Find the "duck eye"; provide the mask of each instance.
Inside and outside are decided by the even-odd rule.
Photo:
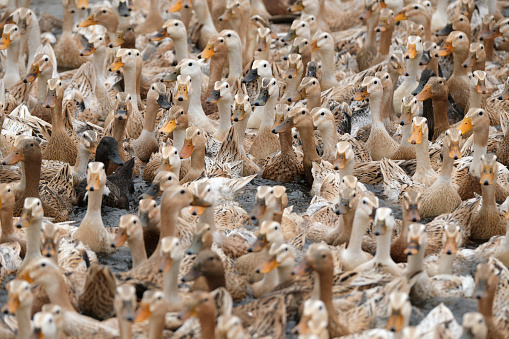
[[[459,35],[459,39],[462,39],[464,37],[461,35]]]
[[[417,10],[418,8],[418,6],[414,6],[414,9]]]
[[[176,156],[178,152],[176,151],[174,153]]]
[[[46,263],[41,263],[41,266],[44,267],[46,266]]]
[[[443,84],[443,81],[441,80],[440,79],[439,84]]]
[[[326,254],[322,254],[321,258],[322,256],[322,258],[326,258]]]
[[[311,83],[314,85],[317,83],[314,81]]]
[[[368,203],[364,200],[363,199],[363,204],[367,204]]]
[[[101,12],[105,14],[106,12],[106,10],[104,10]]]
[[[180,193],[181,194],[185,194],[185,190],[181,190]]]
[[[232,34],[230,33],[226,35],[228,36],[226,37],[232,37]]]
[[[128,55],[131,56],[133,54],[130,52],[128,52]]]
[[[175,26],[178,26],[178,23],[175,23]]]
[[[483,115],[483,111],[480,111],[479,114],[481,117]]]
[[[161,300],[162,298],[162,296],[158,296],[157,299],[157,300]]]
[[[326,114],[323,112],[322,111],[320,115],[323,116]]]
[[[376,86],[378,83],[378,81],[375,80],[374,83]]]
[[[40,206],[40,202],[37,202],[37,206]]]
[[[305,24],[302,24],[301,27],[305,27]]]
[[[482,51],[484,48],[484,46],[482,44],[480,48]]]
[[[190,63],[187,65],[191,67],[193,65],[191,61]]]
[[[49,61],[49,58],[47,57],[43,60],[48,61]]]
[[[212,189],[208,188],[207,192],[210,192],[211,190]]]
[[[274,230],[278,230],[278,226],[276,226],[275,225]]]
[[[229,88],[229,85],[227,83],[225,87],[228,88]]]
[[[197,135],[200,135],[200,132],[198,130]]]
[[[135,220],[133,220],[133,224],[136,224],[138,222]]]

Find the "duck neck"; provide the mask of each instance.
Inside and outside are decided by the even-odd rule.
[[[229,68],[228,83],[232,86],[235,80],[242,76],[242,65],[241,48],[240,44],[236,44],[229,46],[228,51]]]
[[[218,131],[222,132],[226,132],[230,129],[231,125],[231,112],[232,98],[231,94],[229,94],[223,98],[218,102],[218,106],[219,122]]]
[[[452,274],[452,268],[454,260],[455,260],[456,254],[448,254],[441,252],[439,262],[438,274]]]
[[[199,220],[200,224],[205,224],[205,223],[210,225],[211,231],[216,231],[216,227],[214,215],[215,215],[214,208],[214,206],[210,206],[205,208],[204,212],[200,215]]]
[[[376,32],[374,31],[375,27],[376,26],[378,21],[379,15],[377,12],[376,15],[371,15],[371,17],[367,20],[366,24],[367,28],[366,36],[366,40],[365,42],[366,46],[376,46]]]
[[[481,173],[481,157],[487,153],[487,145],[489,137],[489,126],[478,126],[474,128],[474,152],[472,162],[470,168],[470,172],[474,177],[479,178]]]
[[[191,167],[195,170],[203,171],[205,168],[205,147],[198,147],[193,150],[193,152],[191,156]]]
[[[177,228],[176,223],[178,218],[179,212],[180,212],[178,208],[164,208],[161,204],[161,230],[160,239],[164,238],[168,236],[177,236]],[[158,253],[157,254],[159,257],[158,251],[155,251],[154,254]]]
[[[39,154],[36,159],[26,159],[22,165],[24,170],[21,183],[20,188],[24,188],[24,197],[39,197],[39,184],[41,172],[41,155]]]
[[[31,327],[31,305],[25,305],[18,307],[15,313],[18,327],[16,339],[26,339],[31,338],[31,332],[32,334]]]
[[[106,50],[105,46],[100,46],[102,47],[97,48],[93,55],[93,64],[95,72],[96,78],[96,87],[98,86],[105,87],[104,81],[105,82],[104,70]]]
[[[120,119],[115,119],[112,133],[112,137],[116,139],[117,141],[117,148],[119,155],[124,161],[126,160],[123,147],[123,141],[125,137],[126,128],[128,119],[118,120]]]
[[[72,31],[74,20],[74,13],[71,13],[64,9],[63,14],[63,18],[62,35],[65,35],[72,36]]]
[[[382,120],[388,131],[388,126],[390,126],[390,109],[392,101],[391,90],[390,88],[385,88],[383,89],[382,100]]]
[[[213,90],[216,82],[221,80],[222,78],[224,66],[227,58],[227,53],[219,52],[210,58],[210,69],[208,85],[207,92],[210,94]],[[218,103],[218,108],[224,99],[223,97]]]
[[[19,63],[20,40],[21,39],[14,39],[9,46],[7,50],[6,65],[6,74],[4,77],[8,74],[15,77],[19,79],[19,67],[18,63]]]
[[[41,257],[40,245],[41,241],[40,238],[41,236],[42,218],[34,218],[32,222],[26,230],[27,234],[26,254],[24,260],[24,265],[28,264],[34,260]]]
[[[412,125],[413,124],[409,123],[405,125],[404,125],[402,129],[402,137],[401,144],[399,144],[403,147],[412,147],[412,143],[411,145],[408,141],[410,138],[412,130]]]
[[[101,184],[98,190],[90,191],[88,191],[88,204],[87,211],[85,217],[85,218],[90,217],[98,217],[101,221],[102,222],[101,214],[101,210],[104,188],[104,184]]]
[[[338,139],[336,129],[334,123],[330,124],[328,124],[323,128],[320,129],[320,133],[322,137],[324,156],[327,158],[334,158],[336,151],[336,144]]]
[[[76,173],[81,175],[85,175],[90,157],[91,154],[89,150],[85,147],[80,144],[78,148],[78,152],[75,164],[73,167],[73,171]]]
[[[202,338],[203,339],[215,339],[215,323],[217,315],[215,311],[214,314],[200,315],[198,316],[201,328]]]
[[[185,138],[185,128],[181,128],[183,129],[177,127],[173,132],[173,144],[175,148],[179,151],[181,150],[184,144]]]
[[[320,90],[317,90],[313,91],[309,92],[311,93],[307,93],[307,99],[306,108],[310,111],[315,108],[320,106],[321,104],[321,94]]]
[[[118,322],[120,337],[120,339],[131,339],[132,337],[132,327],[131,322],[128,321],[128,320],[121,318],[123,317],[118,317]]]
[[[360,207],[355,213],[354,223],[352,227],[350,239],[347,247],[347,251],[353,254],[361,255],[362,251],[362,241],[364,234],[366,230],[366,226],[370,224],[370,217],[361,211]]]
[[[311,166],[311,162],[320,162],[321,159],[316,150],[316,146],[314,140],[314,136],[313,132],[314,128],[311,121],[302,126],[298,127],[299,132],[302,142],[303,153],[304,153],[303,157],[303,161],[305,165]]]
[[[62,110],[63,95],[57,95],[56,102],[55,106],[51,108],[51,113],[53,132],[57,132],[55,131],[66,133],[65,130],[64,121],[63,117]]]
[[[354,219],[356,211],[356,206],[350,208],[348,212],[342,215],[343,219],[343,233],[346,238],[346,239],[350,239],[351,237],[353,226]]]
[[[468,50],[466,53],[462,52],[454,51],[453,54],[454,66],[453,75],[456,77],[468,76],[468,69],[462,66],[462,64],[468,56]]]
[[[243,120],[234,124],[235,129],[234,130],[236,137],[238,141],[239,148],[244,148],[245,131],[246,131],[248,121],[250,116],[250,112],[246,112],[244,117]]]
[[[175,56],[177,60],[177,62],[179,62],[184,59],[188,58],[188,47],[186,38],[176,38],[172,40],[174,40]]]
[[[201,85],[202,81],[201,77],[201,73],[197,74],[191,74],[192,86],[192,91],[190,95],[188,112],[189,120],[192,124],[196,125],[200,120],[204,120],[206,117],[201,104]]]
[[[491,284],[489,284],[488,289],[486,296],[478,300],[478,312],[482,314],[485,318],[487,322],[492,320],[493,312],[493,304],[498,283],[498,279],[496,279],[496,281]]]
[[[435,125],[435,129],[439,126],[447,126],[446,130],[447,128],[448,130],[449,122],[447,116],[447,95],[436,98],[432,98],[433,116]]]
[[[384,56],[388,55],[390,51],[391,41],[392,43],[392,37],[394,29],[394,25],[390,25],[384,32],[381,32],[380,38],[380,42],[378,54]]]
[[[495,187],[497,187],[493,184],[491,185],[481,185],[482,199],[482,203],[481,210],[494,209],[496,210],[497,208],[495,196]]]
[[[454,160],[450,157],[449,156],[449,149],[448,147],[444,147],[442,152],[443,158],[443,162],[441,171],[439,177],[439,179],[449,181],[451,180],[451,175],[454,163]]]
[[[180,258],[173,261],[171,268],[166,272],[164,274],[163,292],[168,303],[172,305],[180,305],[181,302],[179,297],[178,282],[179,282],[178,278],[179,270],[181,262],[181,258]]]
[[[131,95],[132,101],[132,105],[133,109],[138,109],[138,104],[137,83],[136,64],[134,61],[133,63],[125,64],[123,68],[124,72],[124,84],[125,92]]]
[[[419,69],[419,65],[420,59],[422,54],[418,54],[415,58],[407,60],[406,65],[409,75],[410,76],[405,76],[403,82],[400,86],[407,86],[407,88],[414,88],[414,89],[418,86],[417,79],[417,74]]]
[[[372,118],[372,128],[381,128],[385,129],[383,122],[381,111],[382,109],[383,97],[383,93],[376,93],[372,95],[370,95],[370,99],[369,104],[370,109]]]
[[[38,90],[38,103],[43,104],[46,98],[47,86],[47,81],[51,78],[52,74],[52,70],[48,70],[41,72],[37,80],[38,80],[37,86]]]
[[[388,261],[392,260],[390,256],[390,244],[392,232],[392,229],[387,228],[386,233],[378,237],[377,242],[376,253],[374,259],[376,263],[384,263]]]
[[[76,312],[70,300],[69,295],[67,292],[67,287],[63,277],[60,272],[55,272],[54,277],[51,282],[43,285],[50,300],[50,302],[59,306],[66,311]]]
[[[149,318],[149,329],[148,338],[151,339],[161,339],[164,337],[162,336],[163,332],[165,323],[165,315],[163,314],[156,314],[158,315],[154,315]]]
[[[421,143],[416,145],[415,146],[417,165],[416,172],[423,173],[433,170],[430,159],[429,154],[429,150],[428,146],[429,142],[427,133],[424,133],[427,135],[423,135]]]
[[[159,105],[156,100],[151,100],[147,99],[146,111],[144,117],[144,124],[143,129],[151,133],[153,133],[155,128],[156,118],[157,114],[159,110]]]
[[[139,238],[131,238],[128,243],[133,263],[133,268],[140,266],[141,264],[147,260],[147,256],[145,248],[145,244],[142,237]]]
[[[289,155],[290,154],[294,154],[294,152],[292,144],[293,139],[291,129],[282,133],[279,133],[279,140],[281,149],[281,153]]]
[[[319,273],[320,300],[325,304],[330,316],[331,315],[336,316],[336,312],[332,302],[332,298],[333,276],[333,271],[332,267],[329,271]]]
[[[194,3],[194,8],[198,22],[199,22],[205,26],[212,28],[217,31],[215,28],[215,26],[211,17],[209,8],[208,4],[206,0],[199,0]]]
[[[266,103],[263,107],[263,115],[262,123],[261,123],[259,131],[266,130],[270,131],[272,128],[273,123],[275,118],[275,109],[277,102],[278,94],[275,94],[270,96]]]
[[[335,67],[336,69],[334,62],[334,50],[331,48],[327,48],[323,49],[320,49],[320,53],[323,73],[322,71],[322,82],[329,83],[333,83],[337,82],[335,75]]]
[[[0,212],[1,234],[1,238],[0,242],[2,243],[6,240],[14,233],[13,222],[13,214],[14,204],[3,204],[2,208],[0,208]]]
[[[423,270],[423,265],[425,250],[425,245],[420,245],[420,247],[416,255],[411,255],[407,256],[407,261],[408,263],[407,268],[407,272],[406,272],[408,276],[412,276],[415,273]]]

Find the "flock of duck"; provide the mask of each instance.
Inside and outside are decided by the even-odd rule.
[[[505,2],[490,0],[363,0],[177,0],[118,0],[90,3],[86,0],[62,0],[63,21],[30,8],[30,0],[7,0],[0,19],[2,75],[0,82],[0,280],[7,293],[0,330],[0,338],[278,338],[294,336],[300,338],[509,338],[509,145],[509,21]],[[290,182],[304,180],[313,197],[304,213],[293,211]],[[103,260],[126,246],[130,253],[129,270],[114,272]],[[258,186],[249,212],[239,204],[244,190],[258,176],[273,184]],[[116,227],[105,227],[103,205],[124,210]],[[87,207],[83,220],[73,221],[76,206]],[[147,189],[140,197],[133,183],[145,181]]]

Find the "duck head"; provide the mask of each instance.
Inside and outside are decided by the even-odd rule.
[[[496,154],[488,153],[482,155],[480,160],[481,162],[481,169],[480,184],[486,186],[490,185],[494,185],[496,182],[498,171],[498,166]]]
[[[220,81],[216,81],[214,85],[214,89],[209,97],[206,102],[212,104],[216,104],[222,99],[226,97],[230,98],[231,101],[231,87],[228,83],[227,81],[223,80]]]
[[[443,245],[442,253],[446,255],[452,255],[456,254],[459,247],[461,246],[462,240],[461,230],[460,226],[450,223],[451,224],[444,225],[442,241]]]
[[[422,140],[425,139],[427,140],[428,131],[427,120],[426,118],[417,116],[412,119],[412,132],[408,141],[410,144],[414,145],[421,144]]]
[[[254,106],[264,106],[270,97],[274,97],[278,98],[279,96],[279,87],[277,82],[275,78],[263,78],[262,81],[258,96],[254,103]]]
[[[332,164],[336,171],[345,169],[347,165],[355,161],[355,155],[352,147],[350,143],[346,141],[341,141],[336,144],[336,156]]]
[[[97,147],[96,152],[95,160],[101,162],[108,165],[110,161],[119,166],[122,166],[124,163],[120,157],[118,151],[118,143],[115,138],[107,136],[102,138]]]
[[[466,339],[470,338],[474,339],[487,338],[488,336],[488,328],[484,317],[481,313],[475,312],[469,312],[464,314],[463,319],[462,327],[463,331],[460,339]]]
[[[457,129],[452,128],[448,130],[447,129],[446,134],[443,143],[444,150],[447,150],[447,156],[452,159],[456,160],[460,158],[461,158],[460,142],[461,140],[461,132]]]
[[[292,329],[292,333],[299,335],[318,335],[324,332],[328,332],[327,328],[328,326],[328,314],[327,309],[324,303],[320,300],[309,299],[304,302],[304,307],[299,324]]]
[[[168,11],[170,13],[178,12],[179,11],[183,8],[188,9],[192,8],[193,4],[193,0],[177,0],[172,7],[169,8]]]
[[[296,102],[300,100],[304,99],[311,93],[316,93],[316,91],[320,91],[320,86],[319,82],[316,78],[312,77],[304,77],[299,85],[297,89],[297,92],[290,97],[288,98],[288,102]]]
[[[10,46],[11,42],[15,40],[20,38],[21,34],[20,35],[20,30],[17,25],[13,24],[6,24],[4,27],[3,33],[0,39],[0,50],[4,50],[8,48]]]
[[[135,311],[137,302],[136,294],[136,290],[134,286],[126,284],[119,286],[116,289],[114,301],[114,307],[116,315],[118,319],[122,319],[132,323],[134,320]]]
[[[303,36],[309,38],[310,34],[310,27],[308,22],[303,20],[294,20],[289,30],[288,31],[286,36],[281,39],[282,42],[289,42],[294,40],[295,38]]]
[[[214,299],[211,294],[202,291],[198,291],[193,294],[191,303],[189,304],[183,312],[179,314],[178,318],[183,321],[187,320],[191,317],[197,317],[201,320],[206,318],[207,319],[216,319],[217,315],[216,305],[215,307]]]
[[[425,225],[414,223],[409,226],[409,231],[407,241],[408,242],[407,247],[403,252],[408,256],[413,256],[417,255],[420,251],[424,251],[427,243],[427,239],[425,229]]]
[[[169,105],[168,100],[166,92],[166,87],[164,83],[158,82],[154,82],[151,86],[147,94],[147,101],[157,102],[160,108],[167,109],[171,108],[170,107],[170,103]]]
[[[6,284],[6,289],[8,292],[8,299],[6,304],[2,307],[1,312],[6,315],[8,314],[15,315],[16,311],[21,308],[31,307],[34,299],[33,295],[31,291],[30,285],[27,281],[19,279],[15,279]]]
[[[96,191],[105,186],[106,182],[106,176],[105,167],[102,162],[93,162],[88,164],[87,179],[87,185],[86,187],[87,191]]]
[[[155,220],[160,218],[160,211],[156,201],[152,199],[144,198],[139,201],[138,217],[142,226],[146,228],[151,220]]]
[[[384,32],[395,25],[395,17],[394,13],[390,8],[386,7],[381,9],[378,21],[378,25],[373,29],[377,32]]]
[[[55,78],[54,78],[47,80],[47,84],[46,99],[43,105],[47,108],[52,108],[56,106],[58,99],[62,97],[64,92],[64,89],[60,80]]]
[[[187,37],[187,31],[185,25],[180,20],[176,19],[171,19],[166,21],[163,26],[161,30],[160,30],[148,40],[153,41],[160,41],[166,38],[177,39],[182,39]]]
[[[188,127],[186,130],[184,145],[182,149],[179,154],[180,158],[183,159],[189,158],[193,153],[196,148],[205,148],[205,138],[201,129],[197,127],[193,126],[194,127]]]
[[[402,208],[407,217],[407,221],[415,223],[421,220],[420,214],[420,210],[422,206],[422,197],[421,193],[413,189],[411,189],[404,192],[402,202]]]
[[[413,96],[406,96],[402,99],[401,112],[401,116],[400,125],[403,126],[410,124],[413,120],[413,118],[417,117],[419,113],[419,109],[417,99]]]
[[[284,239],[280,223],[275,221],[268,220],[263,222],[260,227],[260,232],[258,237],[255,243],[249,248],[248,252],[258,252],[264,249],[269,247],[272,243],[283,243]]]
[[[358,193],[357,178],[351,175],[346,175],[341,179],[341,183],[339,187],[338,198],[338,209],[336,210],[336,214],[346,214],[352,209],[356,208],[358,200]]]
[[[234,100],[234,108],[231,120],[232,123],[236,123],[242,121],[246,116],[247,115],[249,116],[251,112],[251,105],[249,101],[249,97],[246,93],[245,90],[242,94],[242,91],[235,95]],[[245,87],[244,83],[242,87]]]
[[[374,231],[375,236],[383,236],[388,233],[391,235],[395,225],[394,216],[392,209],[384,207],[376,209],[374,224],[375,222]]]
[[[143,238],[143,229],[140,221],[137,215],[130,214],[124,215],[120,218],[117,234],[111,244],[111,248],[120,247],[129,239],[136,238]]]
[[[269,273],[280,266],[294,267],[294,255],[290,247],[286,244],[279,244],[273,243],[269,250],[269,259],[256,269],[256,273],[266,274]]]
[[[27,74],[23,80],[24,83],[30,83],[34,81],[38,78],[41,73],[46,72],[52,73],[54,66],[49,56],[45,54],[37,54],[32,62],[30,69]]]
[[[80,53],[81,56],[87,56],[91,55],[99,48],[105,47],[106,45],[104,36],[99,34],[93,34],[88,40],[88,42],[86,46]]]
[[[478,94],[484,95],[487,94],[486,83],[486,72],[481,70],[477,70],[473,72],[471,77],[470,78],[470,83],[471,89],[475,90]]]
[[[333,258],[330,250],[325,244],[319,243],[315,243],[310,245],[307,251],[306,256],[304,261],[296,267],[292,273],[297,276],[301,276],[313,271],[319,274],[331,274],[333,271]]]
[[[404,327],[408,326],[410,318],[412,307],[407,293],[401,292],[393,292],[389,297],[389,306],[390,316],[386,327],[390,332],[398,333],[402,331]]]
[[[180,165],[181,161],[178,152],[178,150],[174,147],[170,145],[165,145],[162,150],[161,164],[160,165],[156,172],[157,173],[163,171],[170,171],[175,168],[180,168]]]
[[[139,198],[146,199],[154,199],[167,189],[174,186],[178,185],[179,181],[177,177],[173,172],[165,171],[159,171],[156,175],[150,186],[145,193],[143,193]]]
[[[298,78],[300,73],[301,75],[303,70],[302,56],[299,54],[297,54],[293,53],[295,54],[290,54],[288,57],[288,69],[286,75],[287,79]]]
[[[196,225],[196,230],[193,237],[193,240],[190,246],[186,251],[186,254],[191,255],[199,253],[201,250],[205,249],[210,250],[213,242],[213,236],[210,224],[204,223],[200,223]]]
[[[52,224],[54,223],[44,222],[41,228],[41,253],[44,257],[51,258],[56,258],[61,237],[58,225]]]
[[[256,46],[255,50],[259,52],[262,52],[267,50],[267,48],[270,48],[270,44],[272,37],[270,28],[266,27],[261,27],[257,29],[256,42]]]
[[[485,62],[486,60],[486,52],[483,43],[479,42],[475,42],[470,45],[469,52],[467,59],[463,62],[462,66],[465,68],[471,67],[480,62]]]
[[[279,125],[273,129],[273,133],[282,133],[287,131],[294,127],[307,126],[312,126],[312,118],[310,113],[308,109],[304,107],[294,107],[288,114],[284,121]]]
[[[16,224],[16,228],[22,228],[27,227],[31,225],[33,221],[37,220],[42,221],[44,214],[42,203],[39,198],[28,197],[30,198],[25,198],[24,205],[20,218]]]
[[[183,107],[178,105],[174,105],[176,106],[172,106],[168,112],[168,118],[165,124],[159,131],[160,134],[168,134],[172,132],[177,128],[186,129],[188,128],[188,116]]]
[[[406,51],[404,55],[405,59],[415,59],[420,60],[423,52],[422,39],[420,36],[417,36],[413,35],[408,38],[407,47]]]
[[[165,272],[169,271],[175,261],[179,261],[183,258],[184,251],[182,247],[180,239],[176,237],[169,236],[161,239],[160,255],[163,259],[159,267],[159,272]]]
[[[479,108],[471,108],[467,113],[460,124],[457,128],[462,134],[466,133],[475,128],[479,126],[485,126],[487,123],[489,126],[489,117],[483,109]]]
[[[383,92],[383,88],[382,81],[376,77],[368,76],[362,81],[361,88],[355,95],[352,99],[352,101],[360,101],[364,100],[372,95],[381,95]]]
[[[160,291],[148,290],[144,292],[144,293],[135,316],[134,322],[136,323],[141,322],[148,319],[152,317],[164,317],[164,315],[167,311],[168,305],[163,293]]]
[[[442,56],[440,57],[446,56],[454,52],[454,51],[468,53],[469,49],[470,43],[467,36],[464,32],[460,31],[454,31],[450,33],[444,44],[441,47],[436,56]]]
[[[110,65],[108,69],[111,72],[115,72],[120,73],[120,69],[128,65],[132,67],[136,64],[136,58],[140,57],[140,52],[136,49],[132,49],[122,48],[117,51],[114,61]]]
[[[389,58],[387,65],[387,68],[389,73],[396,72],[398,75],[403,76],[408,76],[408,73],[406,69],[406,65],[404,61],[404,57],[403,53],[399,52],[393,52]]]
[[[223,264],[218,254],[211,250],[203,250],[199,252],[199,253],[191,269],[186,276],[183,277],[182,281],[186,282],[193,281],[202,276],[206,278],[212,291],[216,287],[210,286],[209,282],[213,281],[214,284],[218,284],[224,286],[224,269]]]
[[[90,130],[88,130],[84,132],[80,138],[80,146],[87,150],[91,155],[95,155],[97,150],[98,144],[97,132]]]
[[[87,27],[95,25],[100,25],[104,26],[107,30],[111,32],[115,32],[117,28],[118,24],[118,19],[117,15],[112,7],[99,7],[93,11],[93,13],[89,15],[87,19],[78,24],[78,27]]]
[[[448,89],[447,84],[444,78],[438,77],[430,77],[428,81],[421,91],[421,92],[416,95],[415,98],[418,101],[423,101],[432,98],[442,99],[447,98],[448,94]]]
[[[255,204],[250,214],[252,220],[259,220],[265,217],[267,212],[268,208],[274,206],[275,202],[273,194],[274,192],[273,188],[269,186],[258,186],[256,195],[255,200]],[[269,211],[270,214],[273,211]]]
[[[11,210],[13,207],[15,202],[15,198],[14,191],[11,184],[0,184],[0,209],[5,210]]]
[[[41,150],[40,146],[37,140],[33,138],[20,138],[22,139],[17,139],[17,143],[14,144],[13,150],[7,157],[2,160],[2,165],[13,165],[21,161],[25,161],[27,159],[32,159],[40,161],[42,157]]]
[[[56,322],[52,314],[48,312],[39,312],[34,315],[33,322],[33,337],[40,338],[56,338],[57,336],[58,330]]]

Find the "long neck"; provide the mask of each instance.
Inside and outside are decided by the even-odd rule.
[[[381,32],[380,39],[379,52],[378,50],[379,55],[383,55],[384,56],[389,54],[394,28],[394,26],[390,26],[383,32]]]
[[[376,33],[374,30],[376,23],[377,25],[378,19],[378,15],[373,15],[367,20],[366,27],[367,25],[366,40],[365,42],[367,46],[376,46]]]
[[[201,170],[205,169],[205,147],[198,147],[196,148],[195,148],[191,156],[191,168],[195,169],[196,170]]]
[[[456,254],[450,254],[450,255],[443,253],[440,254],[438,273],[441,274],[452,274],[452,268],[454,260],[456,256]]]
[[[20,39],[14,39],[9,46],[7,50],[6,71],[8,73],[15,75],[19,78],[19,70],[18,70],[20,43]]]
[[[19,307],[15,313],[18,327],[16,339],[26,339],[31,338],[31,306],[23,306]]]
[[[407,60],[406,65],[409,75],[409,76],[404,77],[404,80],[402,85],[408,86],[408,88],[416,88],[418,84],[417,81],[417,75],[419,68],[420,55],[418,55],[413,59]]]
[[[201,103],[201,87],[202,79],[201,74],[193,75],[191,76],[192,84],[192,91],[190,95],[189,106],[189,111],[190,119],[194,115],[199,115],[200,117],[205,116]]]
[[[134,62],[132,65],[127,65],[129,64],[124,65],[123,70],[124,68],[124,80],[125,92],[126,92],[131,95],[132,101],[132,105],[133,109],[137,109],[138,105],[137,100],[137,90],[136,67]]]
[[[194,7],[198,21],[202,24],[215,29],[215,26],[211,17],[210,12],[208,5],[207,0],[200,0],[195,3]]]
[[[176,128],[173,132],[173,144],[175,148],[179,151],[181,150],[184,144],[185,138],[185,129]]]
[[[481,185],[482,199],[482,204],[481,209],[490,209],[497,208],[495,196],[495,185]]]
[[[242,59],[241,55],[240,46],[234,45],[236,46],[233,46],[229,47],[228,51],[229,65],[229,73],[228,78],[234,80],[236,80],[238,77],[242,76]]]
[[[227,132],[231,126],[231,112],[232,98],[230,94],[218,101],[218,105],[219,123],[218,130]]]
[[[416,173],[417,172],[431,171],[432,169],[431,163],[429,155],[428,140],[428,136],[424,134],[422,140],[420,144],[415,145],[416,153],[417,165],[418,169],[416,169]]]
[[[54,107],[51,108],[52,124],[54,133],[57,129],[60,133],[61,132],[67,133],[65,131],[65,127],[63,118],[62,113],[62,107],[63,95],[57,95],[56,103]]]
[[[37,86],[38,90],[38,103],[43,104],[46,98],[47,86],[47,81],[51,78],[52,74],[51,71],[46,70],[46,71],[41,72],[41,73],[38,78],[38,82]]]
[[[163,292],[168,303],[175,305],[180,305],[181,302],[179,296],[178,284],[179,282],[178,277],[181,260],[182,259],[178,259],[173,261],[171,268],[166,272],[164,274]]]
[[[179,62],[184,59],[188,58],[188,50],[187,39],[175,38],[174,41],[175,54],[177,61],[178,62]]]
[[[334,156],[336,149],[335,145],[336,145],[338,139],[336,129],[334,124],[332,121],[332,125],[328,125],[323,128],[320,129],[320,133],[322,137],[324,153],[324,156],[330,157],[334,157]]]
[[[132,258],[133,262],[133,268],[138,266],[147,260],[147,256],[145,248],[145,244],[143,240],[143,237],[139,238],[131,238],[128,243]]]
[[[309,162],[320,162],[320,158],[316,150],[315,141],[314,143],[313,126],[304,126],[298,127],[298,128],[302,141],[302,145],[304,156],[304,163]]]
[[[392,232],[388,229],[385,234],[378,237],[377,242],[376,253],[374,258],[376,263],[382,263],[388,260],[392,260],[390,256],[390,248],[391,234]]]
[[[27,239],[26,254],[24,259],[24,263],[29,263],[35,259],[41,257],[40,244],[41,230],[42,222],[42,218],[35,218],[27,229]]]
[[[451,173],[453,168],[454,160],[450,157],[449,156],[449,151],[448,147],[444,147],[442,152],[443,156],[443,163],[441,171],[438,179],[450,181],[451,177]]]
[[[75,164],[73,167],[74,172],[80,174],[84,175],[86,172],[91,153],[90,153],[88,149],[83,146],[80,145],[78,148],[78,152]]]
[[[423,267],[424,255],[425,253],[424,248],[421,244],[421,247],[416,255],[409,255],[407,258],[408,265],[407,266],[407,275],[410,276],[417,272],[422,271]]]
[[[491,321],[491,319],[493,315],[493,304],[498,283],[493,283],[488,287],[488,291],[486,296],[478,300],[478,312],[482,314],[485,318],[489,318]]]
[[[292,154],[294,153],[292,145],[292,134],[291,129],[287,131],[282,133],[279,133],[279,138],[281,150],[282,155],[283,154]]]
[[[370,222],[369,216],[362,212],[360,208],[355,213],[354,223],[352,227],[350,239],[347,247],[347,251],[351,253],[358,254],[362,253],[362,240],[367,226]]]
[[[150,317],[149,320],[149,331],[148,338],[151,339],[162,339],[162,335],[165,323],[165,318],[164,314],[160,315],[155,315]]]
[[[216,227],[214,215],[214,206],[209,207],[205,208],[205,211],[201,214],[199,218],[200,224],[204,223],[208,223],[210,226],[212,231],[216,231]]]
[[[101,218],[101,209],[104,189],[104,185],[100,185],[99,189],[97,190],[92,191],[88,191],[88,205],[86,214],[85,219],[89,214],[90,216],[99,214],[99,218]]]
[[[331,268],[330,272],[322,272],[319,274],[320,292],[320,300],[325,304],[330,316],[331,315],[337,317],[335,309],[332,302],[332,298],[333,276],[333,272]]]
[[[263,118],[262,122],[260,126],[260,131],[264,129],[267,129],[271,131],[275,116],[275,107],[277,103],[277,99],[278,95],[273,95],[271,96],[270,96],[265,105],[263,108]]]
[[[477,133],[474,126],[474,152],[472,162],[470,168],[470,173],[476,178],[480,177],[481,165],[481,157],[486,154],[487,150],[487,145],[489,134],[487,133]]]
[[[202,316],[200,317],[199,318],[201,328],[202,338],[203,339],[215,339],[215,321],[216,317],[214,316]]]
[[[432,101],[433,111],[433,115],[435,124],[435,128],[437,126],[449,126],[449,122],[447,116],[447,96],[444,97],[446,98],[439,97],[441,98],[433,98]]]
[[[118,317],[118,323],[120,335],[120,339],[131,339],[132,337],[132,327],[131,323],[127,320],[120,317],[119,319]]]
[[[213,92],[214,86],[216,82],[221,80],[223,73],[224,66],[226,59],[224,53],[218,53],[211,57],[209,78],[207,90],[208,95]],[[219,101],[218,106],[219,107],[224,98]]]
[[[390,114],[391,100],[392,98],[391,93],[391,89],[389,88],[384,88],[382,98],[382,122],[383,120],[385,126],[389,126],[390,124]]]
[[[370,109],[372,118],[372,128],[376,126],[377,127],[383,127],[382,112],[383,94],[381,93],[377,93],[374,95],[370,95],[370,99],[369,104]]]
[[[115,119],[112,133],[112,137],[116,139],[117,141],[117,149],[120,157],[125,161],[125,157],[123,147],[123,142],[125,135],[126,128],[127,122],[129,120],[125,119],[121,120]]]
[[[1,235],[2,240],[6,239],[14,233],[13,222],[13,214],[14,204],[6,206],[5,204],[0,210]]]
[[[437,8],[436,12],[439,13],[445,13],[447,12],[447,8],[448,2],[447,0],[438,0],[437,4]]]
[[[326,48],[320,50],[321,60],[323,72],[322,73],[322,82],[325,82],[324,81],[328,83],[337,81],[336,79],[334,69],[335,71],[334,56],[334,52],[332,49]]]
[[[177,236],[177,229],[176,224],[179,212],[178,208],[163,208],[161,205],[161,230],[160,239],[164,238],[168,236]],[[159,254],[156,255],[159,256]]]
[[[72,31],[74,19],[74,13],[71,13],[64,9],[63,16],[63,20],[62,35],[72,35]]]
[[[250,113],[246,112],[244,119],[234,125],[235,129],[234,130],[236,137],[238,141],[239,148],[243,148],[244,146],[245,132],[247,127],[247,123],[249,119],[250,115]]]
[[[408,141],[411,135],[412,129],[412,124],[410,123],[405,125],[404,125],[402,129],[402,138],[401,143],[400,145],[404,147],[410,147],[412,146]]]
[[[54,279],[52,279],[51,283],[43,284],[51,303],[55,304],[63,308],[64,310],[72,312],[76,312],[70,300],[69,295],[67,292],[67,287],[62,275],[59,272],[54,274]]]
[[[455,77],[462,76],[467,76],[468,74],[468,69],[463,67],[462,64],[464,62],[467,57],[468,51],[467,53],[459,52],[454,52],[453,55],[454,65],[454,69],[453,73]]]
[[[156,117],[159,110],[159,104],[154,100],[147,100],[146,110],[144,118],[144,124],[143,129],[148,131],[149,132],[154,132],[156,120]]]
[[[105,78],[104,74],[105,60],[106,50],[104,46],[100,46],[102,47],[97,48],[93,55],[93,64],[96,76],[96,87],[98,83],[102,85],[102,86],[106,86],[104,84]]]
[[[478,93],[478,92],[475,88],[471,88],[470,91],[470,98],[469,102],[470,104],[470,108],[481,108],[482,101],[483,97],[483,95]]]
[[[41,172],[41,160],[39,154],[39,158],[31,160],[25,159],[23,166],[24,167],[23,176],[25,179],[25,197],[39,197],[39,184]]]
[[[306,108],[311,111],[312,109],[320,106],[321,104],[321,92],[318,90],[314,91],[311,91],[311,93],[308,93],[307,98]]]

